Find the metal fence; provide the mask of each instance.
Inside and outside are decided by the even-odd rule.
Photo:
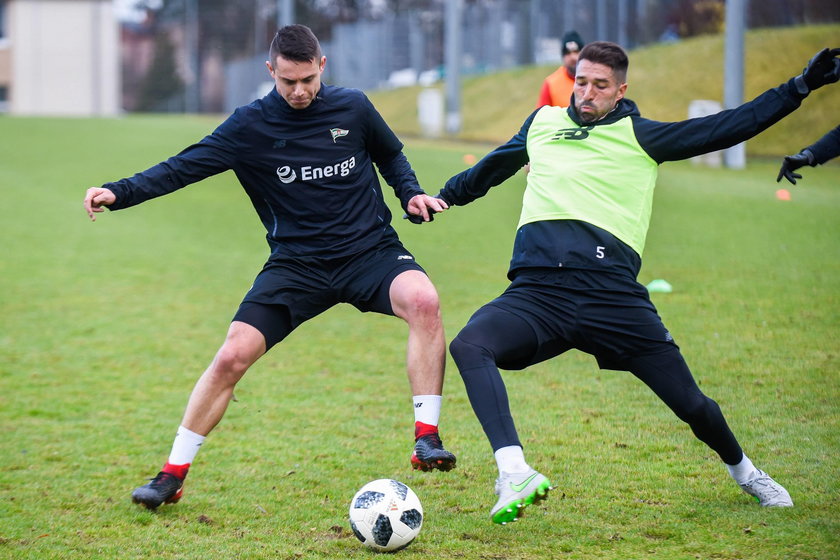
[[[324,80],[329,83],[366,90],[370,90],[424,83],[442,78],[444,70],[444,50],[445,2],[459,1],[463,5],[460,70],[464,74],[486,73],[522,65],[561,63],[561,37],[568,30],[577,30],[585,41],[609,40],[628,48],[662,40],[674,40],[678,31],[675,10],[686,3],[675,0],[442,0],[429,9],[389,13],[377,20],[333,25],[331,36],[322,42],[322,48],[328,60]],[[230,110],[254,99],[255,93],[266,81],[263,53],[252,59],[229,64],[226,73],[225,109]],[[822,12],[827,12],[822,0],[763,0],[752,7],[774,14],[776,24],[801,23],[811,17],[803,6],[814,4]]]
[[[466,74],[492,72],[521,65],[557,63],[561,60],[560,39],[566,30],[575,29],[588,41],[599,39],[615,41],[629,48],[660,34],[666,28],[667,22],[649,21],[648,0],[493,0],[464,3],[461,34],[462,42],[461,71]],[[390,13],[377,20],[338,24],[333,27],[331,38],[321,43],[328,60],[325,82],[367,90],[403,86],[435,80],[443,76],[444,24],[443,4],[433,9]],[[230,110],[253,99],[255,91],[265,82],[264,54],[254,58],[228,64],[226,75],[225,109]],[[648,31],[643,35],[637,31],[644,27]]]

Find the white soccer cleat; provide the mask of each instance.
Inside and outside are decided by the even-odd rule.
[[[503,524],[516,521],[522,514],[524,507],[545,499],[552,488],[550,481],[543,475],[531,469],[525,473],[502,473],[496,481],[495,493],[500,497],[491,510],[491,518],[494,523]]]
[[[789,494],[785,488],[776,482],[768,475],[762,471],[756,468],[756,476],[746,483],[740,485],[743,491],[756,498],[760,505],[766,507],[792,507],[793,503]]]

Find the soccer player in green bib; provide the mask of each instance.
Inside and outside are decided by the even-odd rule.
[[[745,455],[716,402],[704,394],[698,387],[674,339],[662,323],[645,287],[636,281],[648,229],[658,165],[733,146],[756,135],[796,109],[811,90],[839,80],[840,62],[828,48],[816,54],[801,74],[737,108],[706,117],[677,122],[659,122],[642,118],[635,104],[625,98],[628,57],[615,43],[593,42],[580,52],[571,107],[542,107],[529,116],[513,139],[486,155],[475,166],[451,178],[438,195],[451,206],[466,205],[531,163],[508,276],[511,283],[504,293],[478,310],[449,346],[473,408],[491,444],[499,470],[496,488],[498,500],[491,510],[492,521],[503,524],[516,520],[524,507],[546,497],[552,483],[526,462],[510,410],[506,389],[498,369],[522,369],[575,348],[593,355],[601,368],[628,371],[647,385],[700,439],[719,455],[734,480],[763,506],[793,506],[789,493]]]

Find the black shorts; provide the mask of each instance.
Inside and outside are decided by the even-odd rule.
[[[398,240],[352,256],[332,259],[310,258],[286,259],[270,259],[256,278],[252,287],[246,295],[233,319],[252,325],[266,337],[266,350],[282,340],[301,324],[339,303],[349,303],[361,311],[394,315],[390,300],[389,289],[395,277],[407,270],[417,270],[426,273]]]
[[[603,369],[627,370],[630,358],[678,349],[658,314],[645,287],[628,276],[585,270],[563,269],[528,269],[519,271],[506,291],[477,312],[474,317],[500,309],[514,314],[526,321],[535,333],[537,345],[534,354],[517,363],[503,365],[507,369],[520,369],[551,358],[573,348],[592,354]]]

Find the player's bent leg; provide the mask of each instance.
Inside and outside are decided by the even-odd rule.
[[[458,368],[474,412],[494,450],[511,445],[521,446],[511,413],[506,388],[498,367],[525,367],[537,352],[538,344],[535,334],[527,323],[516,315],[488,304],[475,313],[468,323],[450,343],[450,352]]]
[[[694,435],[716,452],[724,463],[730,467],[730,473],[744,492],[754,497],[760,505],[767,507],[790,507],[793,503],[787,490],[763,471],[752,467],[752,463],[746,459],[739,444],[730,429],[718,404],[700,390],[678,350],[674,349],[665,353],[638,357],[631,360],[631,371],[651,388],[672,410],[678,417],[689,425]],[[744,459],[749,466],[742,475],[735,475],[736,466]]]
[[[493,449],[514,445],[521,445],[510,409],[506,388],[502,377],[491,356],[478,346],[468,342],[459,334],[450,344],[450,351],[457,365],[474,413],[479,421]]]
[[[235,320],[231,325],[225,341],[209,366],[196,383],[189,400],[181,425],[190,431],[205,437],[220,421],[233,395],[234,387],[248,369],[265,351],[265,340],[261,332],[252,326]],[[154,510],[162,504],[178,503],[183,494],[183,484],[190,464],[182,465],[174,471],[170,469],[168,461],[163,470],[148,483],[135,489],[132,493],[133,502]]]
[[[450,351],[459,369],[473,409],[493,449],[497,450],[507,447],[521,447],[510,409],[506,388],[497,366],[524,367],[539,354],[539,345],[536,335],[528,323],[517,315],[493,305],[488,305],[478,311],[450,344]],[[499,498],[490,510],[491,521],[498,524],[507,524],[518,520],[523,514],[526,507],[545,499],[553,486],[544,475],[529,467],[525,472],[506,472],[499,462],[500,474],[495,483],[495,492]]]
[[[683,421],[687,423],[696,437],[705,443],[720,456],[721,460],[728,464],[735,464],[740,461],[743,455],[742,449],[730,429],[717,403],[702,392],[697,385],[688,367],[678,349],[674,348],[665,352],[635,357],[629,360],[629,368],[632,373],[650,387],[662,401]]]
[[[441,395],[444,377],[445,357],[445,337],[442,322],[438,295],[429,278],[420,270],[411,269],[398,274],[391,283],[389,290],[390,301],[394,314],[407,322],[409,330],[407,349],[407,368],[409,381],[413,395]],[[413,469],[425,471],[437,470],[448,471],[456,467],[456,456],[445,449],[439,435],[436,416],[431,424],[416,422],[416,426],[422,425],[423,430],[415,429],[415,443],[410,460]]]
[[[432,283],[424,273],[418,270],[411,269],[401,273],[394,278],[389,289],[390,300],[394,314],[406,321],[409,329],[407,351],[407,364],[409,380],[413,394],[417,395],[428,394],[441,395],[443,384],[445,360],[445,339],[438,295]]]
[[[196,433],[206,436],[221,420],[233,395],[235,386],[250,366],[265,353],[265,339],[262,333],[254,327],[246,323],[234,321],[230,327],[225,341],[208,368],[199,379],[192,392],[181,424]]]

